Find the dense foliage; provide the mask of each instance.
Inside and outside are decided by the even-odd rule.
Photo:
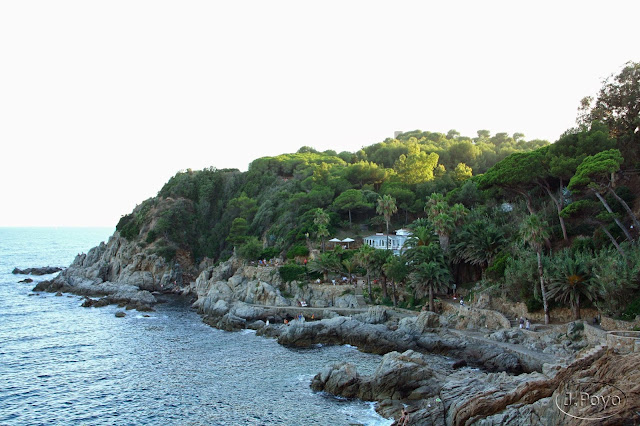
[[[434,294],[478,283],[477,291],[495,291],[514,301],[525,301],[530,309],[545,309],[558,305],[571,307],[577,317],[586,303],[608,314],[628,318],[640,312],[640,298],[637,293],[640,254],[637,244],[639,225],[637,217],[639,117],[640,89],[638,64],[628,63],[620,74],[608,79],[596,99],[587,98],[582,102],[577,128],[567,130],[554,144],[539,140],[525,140],[524,135],[478,131],[476,137],[463,136],[453,129],[446,133],[410,131],[352,152],[319,151],[305,146],[295,153],[255,159],[247,172],[225,169],[186,170],[174,175],[155,198],[146,201],[120,220],[117,227],[123,237],[137,241],[169,259],[182,252],[189,253],[195,263],[206,257],[219,261],[235,253],[248,260],[278,258],[290,260],[279,272],[286,281],[301,280],[311,272],[327,280],[332,275],[362,275],[367,279],[366,296],[373,302],[410,306],[427,302],[434,309]],[[340,243],[334,247],[329,238],[350,236],[358,241],[374,232],[389,232],[407,226],[414,233],[401,257],[366,247],[345,251]],[[308,268],[295,263],[309,257]]]

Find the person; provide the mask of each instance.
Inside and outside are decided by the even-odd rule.
[[[464,306],[464,301],[461,297],[460,301],[460,305],[463,306]]]
[[[268,318],[266,321],[265,327],[266,325],[268,327],[270,323]]]
[[[522,316],[519,321],[519,328],[522,329],[523,329],[524,323],[524,319]]]
[[[404,426],[408,424],[409,419],[409,415],[406,409],[407,408],[403,408],[401,417],[400,418],[397,422],[396,424],[399,426]]]
[[[288,320],[286,319],[284,319],[284,324],[287,325],[288,325]]]
[[[525,325],[526,330],[530,330],[530,321],[527,317]]]

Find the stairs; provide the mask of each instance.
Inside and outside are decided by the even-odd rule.
[[[511,314],[503,314],[509,321],[512,328],[514,327],[518,328],[519,326],[519,319]]]
[[[366,308],[368,305],[363,295],[364,280],[358,280],[357,282],[357,286],[355,292],[356,299],[358,304],[358,307],[361,307]]]

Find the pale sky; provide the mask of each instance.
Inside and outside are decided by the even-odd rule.
[[[450,128],[472,137],[479,128],[553,141],[574,124],[580,98],[596,93],[605,77],[618,72],[627,60],[640,61],[639,1],[393,1],[121,1],[49,1],[9,0],[0,2],[0,200],[0,226],[114,226],[120,217],[157,192],[177,170],[233,167],[245,170],[254,158],[296,151],[305,144],[320,150],[353,151],[393,136],[393,131],[419,129],[446,133]]]

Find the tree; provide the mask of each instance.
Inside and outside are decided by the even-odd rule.
[[[491,266],[495,258],[503,249],[506,242],[504,231],[493,223],[487,220],[476,220],[464,226],[463,226],[456,236],[457,243],[453,245],[452,250],[454,254],[454,261],[459,262],[464,262],[481,267],[483,275],[487,267]]]
[[[385,263],[383,267],[386,275],[391,280],[392,284],[392,292],[394,307],[398,306],[397,305],[397,283],[401,283],[405,281],[407,277],[409,272],[407,264],[407,258],[403,255],[398,256],[393,256],[389,257],[387,263]]]
[[[427,217],[433,225],[439,239],[441,248],[444,252],[448,251],[449,245],[449,236],[456,226],[460,225],[464,217],[469,211],[461,204],[456,204],[450,207],[442,194],[434,193],[427,199],[425,210]]]
[[[356,210],[362,208],[370,208],[373,206],[367,202],[361,190],[349,189],[340,194],[333,202],[333,207],[339,211],[347,210],[349,215],[349,223],[352,224],[352,210]]]
[[[454,170],[455,179],[461,182],[472,177],[473,175],[472,168],[463,163],[458,163]]]
[[[329,279],[328,276],[330,272],[338,272],[342,266],[338,258],[334,254],[329,252],[330,253],[323,253],[317,258],[310,261],[308,265],[309,270],[313,272],[322,273],[324,282],[328,282]]]
[[[378,199],[378,204],[376,209],[377,213],[383,216],[386,224],[387,241],[386,245],[386,249],[389,250],[389,226],[390,220],[392,215],[397,212],[396,199],[388,195],[384,195]]]
[[[545,318],[545,324],[549,324],[550,319],[549,314],[548,299],[544,280],[544,276],[542,262],[542,249],[545,238],[548,238],[548,224],[540,219],[537,215],[533,214],[527,217],[523,222],[520,228],[520,237],[533,248],[537,255],[538,271]]]
[[[428,154],[420,149],[418,143],[408,144],[408,154],[400,156],[394,165],[394,169],[397,171],[398,175],[403,182],[409,184],[416,184],[434,180],[434,170],[438,164],[439,155],[435,153]]]
[[[364,269],[365,269],[366,273],[368,288],[369,301],[372,302],[372,289],[370,277],[371,272],[372,268],[372,262],[374,254],[376,249],[368,245],[362,245],[355,254],[354,258],[358,265]]]
[[[604,85],[600,90],[594,104],[591,97],[582,98],[577,123],[584,126],[596,120],[602,121],[609,127],[612,136],[619,139],[626,157],[637,159],[638,153],[637,145],[640,140],[640,63],[628,62],[618,75],[612,75],[604,81]]]
[[[565,206],[564,183],[569,181],[575,173],[578,166],[588,155],[593,155],[605,150],[615,148],[616,141],[609,137],[607,126],[597,121],[592,123],[588,130],[576,132],[569,131],[562,135],[560,139],[543,151],[545,156],[542,162],[540,170],[545,172],[539,174],[536,178],[537,183],[545,190],[556,206],[563,234],[563,238],[568,241],[564,217],[561,212]],[[558,196],[555,196],[546,175],[558,180]]]
[[[597,294],[597,290],[596,286],[592,285],[589,270],[589,260],[587,256],[580,252],[572,253],[566,249],[554,256],[549,270],[550,282],[548,296],[564,303],[569,303],[573,313],[574,320],[580,319],[580,296],[583,295],[593,301]]]
[[[618,226],[623,232],[629,241],[633,241],[633,238],[627,229],[617,217],[601,193],[607,190],[623,206],[631,218],[635,226],[640,230],[640,223],[626,202],[618,196],[613,188],[615,172],[619,171],[621,165],[624,160],[619,150],[615,149],[604,151],[595,155],[586,157],[578,167],[576,173],[570,181],[568,187],[571,190],[578,190],[586,188],[595,195],[612,217]]]
[[[324,254],[325,246],[324,238],[329,235],[328,231],[327,226],[330,220],[329,216],[323,209],[317,208],[314,214],[314,223],[317,227],[317,235],[321,238],[322,242],[322,251]]]
[[[451,275],[444,258],[444,254],[441,248],[438,244],[433,243],[427,246],[419,246],[408,249],[406,254],[409,262],[410,278],[414,284],[418,294],[422,294],[427,291],[429,299],[429,311],[435,311],[434,302],[434,291],[446,288],[451,281]]]
[[[245,242],[239,247],[238,246],[237,252],[240,257],[247,260],[258,260],[263,249],[262,244],[255,235],[247,238]]]
[[[238,217],[233,220],[227,239],[227,241],[231,242],[234,246],[242,244],[247,240],[248,224],[246,219],[242,217]]]

